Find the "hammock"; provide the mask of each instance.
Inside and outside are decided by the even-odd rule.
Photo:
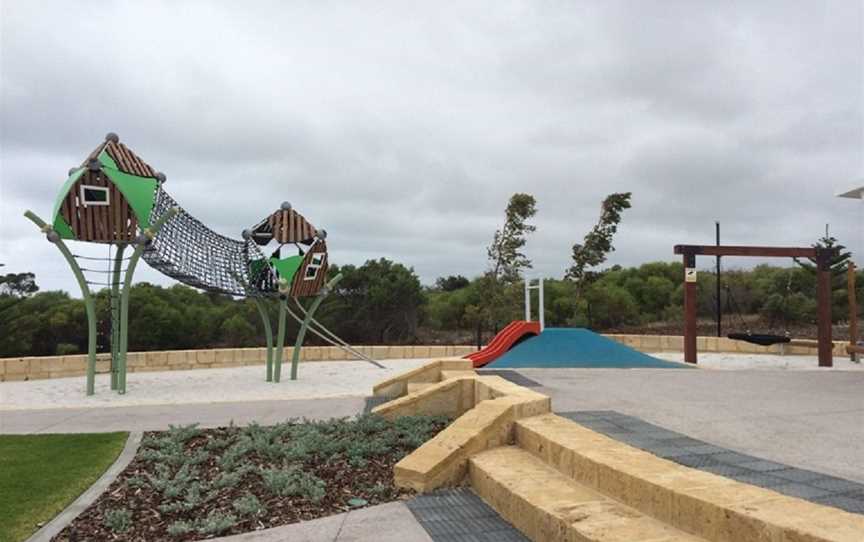
[[[775,344],[788,343],[792,340],[790,337],[782,335],[764,334],[736,333],[731,333],[726,336],[733,340],[738,340],[754,344],[765,346],[770,346]]]

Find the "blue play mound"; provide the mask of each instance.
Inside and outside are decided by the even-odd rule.
[[[547,328],[540,335],[524,340],[486,366],[488,368],[687,368],[685,365],[661,360],[645,354],[601,335],[582,328]]]

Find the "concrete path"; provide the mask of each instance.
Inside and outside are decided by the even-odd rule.
[[[833,356],[833,368],[823,368],[818,366],[818,360],[816,356],[788,356],[757,354],[727,353],[698,353],[698,368],[716,370],[770,370],[835,371],[864,371],[864,364],[853,362],[846,356]],[[670,361],[684,363],[684,354],[677,352],[652,353],[651,356]]]
[[[254,422],[264,425],[272,424],[294,418],[325,419],[336,417],[354,416],[364,410],[366,399],[362,396],[336,398],[266,401],[200,403],[185,405],[160,405],[130,406],[110,408],[70,408],[35,410],[31,411],[19,410],[0,411],[0,434],[67,433],[164,430],[171,425],[186,425],[197,423],[202,427],[226,426],[233,421],[236,425],[245,425]]]
[[[405,504],[401,502],[393,502],[314,520],[255,532],[214,539],[223,542],[325,542],[432,542],[432,540]]]
[[[681,371],[638,369],[624,370],[606,369],[520,369],[520,373],[544,385],[536,390],[551,396],[554,410],[560,412],[583,410],[612,410],[631,415],[707,442],[781,463],[864,482],[864,371],[773,371],[751,370],[725,371],[699,370]]]
[[[128,377],[127,394],[120,395],[110,390],[109,374],[98,375],[95,395],[85,395],[85,377],[79,377],[0,383],[0,411],[44,409],[153,405],[305,399],[369,394],[374,384],[427,363],[428,359],[383,360],[384,370],[364,361],[307,362],[300,365],[298,381],[289,380],[290,363],[283,365],[283,377],[280,383],[265,382],[265,370],[263,365],[221,369],[202,369],[179,371],[131,373]]]

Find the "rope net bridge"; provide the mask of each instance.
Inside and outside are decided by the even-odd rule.
[[[314,319],[314,313],[324,298],[342,278],[340,274],[325,283],[328,266],[326,231],[317,229],[287,203],[243,233],[241,241],[217,233],[189,214],[164,190],[165,175],[156,171],[110,133],[79,167],[72,168],[55,201],[49,224],[30,211],[24,213],[60,251],[71,268],[82,291],[88,319],[87,395],[95,392],[96,312],[90,285],[110,287],[111,323],[111,388],[123,394],[126,390],[129,295],[134,271],[140,259],[167,276],[195,288],[254,300],[264,324],[267,345],[266,380],[280,382],[287,313],[301,324],[293,352],[290,378],[296,379],[300,352],[306,331],[311,331],[325,341],[377,366],[381,365],[359,352]],[[116,245],[115,255],[106,259],[114,265],[105,270],[79,266],[78,260],[105,260],[71,253],[64,240]],[[278,329],[274,338],[265,302],[269,299],[279,299]],[[269,258],[264,255],[261,248],[274,241],[279,245]],[[297,255],[282,257],[281,253],[286,244],[297,248]],[[292,298],[303,314],[302,319],[287,307]],[[303,308],[299,298],[315,298],[308,309]],[[88,280],[84,272],[100,273],[100,280]],[[132,248],[132,254],[124,256],[126,248]]]

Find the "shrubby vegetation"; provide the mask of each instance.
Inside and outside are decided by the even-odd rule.
[[[522,282],[503,283],[496,295],[496,308],[483,316],[481,307],[488,303],[488,277],[467,278],[459,276],[441,277],[434,286],[423,287],[412,269],[383,258],[360,266],[333,267],[346,276],[335,293],[323,303],[318,313],[323,324],[347,340],[358,344],[407,344],[430,340],[475,342],[478,324],[483,331],[483,340],[510,321],[524,317]],[[130,310],[130,351],[255,346],[263,346],[263,328],[253,302],[198,291],[181,285],[166,287],[142,283],[133,286]],[[580,296],[575,281],[548,279],[545,284],[546,323],[550,326],[585,326],[601,331],[665,322],[676,324],[682,319],[682,267],[680,263],[654,262],[628,268],[614,266],[597,274]],[[28,296],[0,295],[0,357],[86,353],[86,318],[82,301],[62,292],[38,292]],[[751,270],[727,270],[723,276],[723,303],[727,328],[740,327],[735,305],[749,320],[758,315],[767,327],[806,326],[816,321],[815,273],[802,267],[783,268],[761,264]],[[715,278],[711,272],[699,272],[698,314],[702,318],[713,319]],[[839,276],[834,288],[833,319],[837,322],[846,320],[848,309],[844,278]],[[108,302],[107,291],[97,293],[97,311],[103,321],[100,327],[100,351],[107,349]],[[288,337],[292,337],[298,326],[289,319]],[[859,273],[858,284],[864,286],[864,273]],[[316,344],[317,337],[307,335],[310,344]],[[864,299],[864,290],[858,290],[859,299]],[[275,322],[276,310],[274,302],[272,317]]]
[[[539,211],[532,195],[516,192],[507,203],[501,227],[495,231],[487,248],[487,271],[472,279],[457,275],[437,278],[433,286],[423,287],[413,269],[387,259],[371,260],[362,265],[331,266],[330,276],[342,272],[344,278],[317,311],[317,320],[352,344],[481,343],[512,320],[524,317],[523,275],[533,264],[522,251],[536,227],[530,222]],[[617,330],[638,331],[641,325],[655,332],[677,333],[682,316],[683,272],[681,263],[652,262],[637,267],[597,269],[614,249],[613,239],[625,210],[631,207],[631,193],[612,193],[603,200],[597,223],[572,250],[570,267],[562,272],[564,279],[546,279],[545,316],[549,326],[584,326],[600,331]],[[178,284],[167,288],[140,282],[132,287],[129,320],[129,350],[134,351],[259,346],[263,344],[263,327],[254,302],[203,292]],[[0,357],[85,353],[87,337],[83,302],[63,292],[39,292],[34,275],[27,273],[0,276]],[[750,270],[734,270],[724,273],[722,303],[727,318],[726,329],[742,331],[754,323],[779,333],[796,325],[799,332],[815,320],[816,303],[814,262],[800,261],[790,269],[763,265]],[[850,254],[828,234],[815,245],[841,249],[831,265],[834,282],[833,319],[840,322],[847,317],[846,270]],[[698,315],[709,320],[715,315],[715,276],[708,271],[699,274]],[[99,323],[99,351],[108,351],[110,301],[107,289],[95,294]],[[295,335],[300,325],[288,319],[288,338]],[[307,334],[307,344],[318,344],[316,336]],[[276,302],[271,303],[271,321],[275,321]]]

